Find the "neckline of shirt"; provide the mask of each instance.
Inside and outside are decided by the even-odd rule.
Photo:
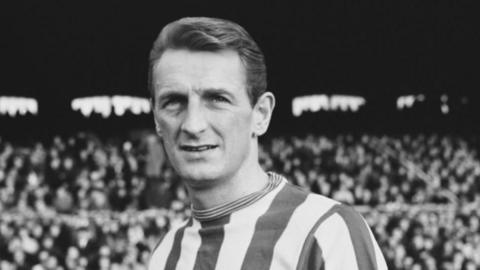
[[[201,221],[211,221],[230,214],[234,212],[250,205],[256,202],[262,198],[267,194],[274,189],[279,186],[282,181],[283,177],[279,175],[272,172],[268,172],[268,183],[264,188],[260,190],[247,195],[235,200],[207,209],[202,210],[196,209],[191,206],[192,215],[196,220]]]

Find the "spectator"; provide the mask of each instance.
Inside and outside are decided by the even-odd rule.
[[[55,137],[50,144],[38,142],[26,147],[0,140],[0,269],[142,269],[151,250],[169,227],[179,223],[190,214],[185,190],[167,164],[160,167],[158,190],[147,185],[144,143],[133,140],[111,140],[104,142],[91,134],[81,133],[67,138]],[[259,158],[265,168],[283,172],[292,179],[298,179],[297,185],[356,206],[365,217],[378,241],[391,269],[480,269],[480,165],[477,141],[473,138],[433,135],[374,136],[365,134],[360,136],[342,135],[331,137],[310,135],[303,137],[282,137],[264,140]],[[155,201],[144,201],[147,188],[153,190]],[[155,204],[159,209],[143,210]]]

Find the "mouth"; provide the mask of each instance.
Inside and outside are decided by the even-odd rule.
[[[190,152],[201,152],[206,151],[217,148],[219,146],[217,145],[180,145],[180,149],[183,151]]]

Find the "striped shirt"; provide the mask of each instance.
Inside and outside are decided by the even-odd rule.
[[[365,220],[353,209],[321,195],[306,192],[290,184],[281,176],[269,172],[269,184],[262,190],[232,202],[207,210],[200,211],[193,209],[193,217],[170,230],[153,252],[149,264],[149,270],[268,270],[307,270],[316,269],[383,270],[387,268],[384,258]]]

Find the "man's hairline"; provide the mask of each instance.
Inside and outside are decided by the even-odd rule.
[[[259,100],[261,95],[254,100],[250,96],[251,89],[249,91],[250,86],[248,82],[248,78],[247,65],[240,55],[239,51],[233,48],[224,48],[216,50],[206,50],[200,49],[190,48],[186,46],[174,47],[170,46],[165,48],[156,59],[151,59],[151,70],[150,95],[150,99],[153,107],[155,104],[155,85],[153,80],[153,76],[155,68],[156,68],[164,54],[168,51],[175,51],[198,52],[204,52],[219,53],[223,52],[228,51],[234,52],[237,56],[241,63],[244,71],[245,83],[244,81],[246,94],[250,104],[251,108],[255,107]],[[263,91],[262,95],[267,92],[269,91]]]

